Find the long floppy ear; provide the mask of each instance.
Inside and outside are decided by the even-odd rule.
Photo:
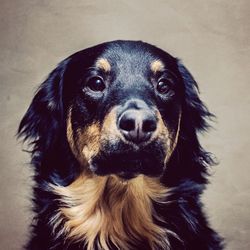
[[[215,116],[211,113],[209,111],[202,101],[200,100],[199,95],[199,89],[197,83],[191,74],[186,68],[179,60],[178,62],[178,68],[183,80],[185,91],[185,105],[187,110],[186,110],[190,125],[194,127],[196,131],[197,130],[203,131],[208,129],[209,128],[209,124],[207,123],[207,119],[211,119]]]
[[[189,172],[197,175],[199,171],[201,175],[199,178],[205,182],[207,181],[204,178],[207,172],[207,167],[211,165],[215,165],[217,162],[215,157],[210,153],[205,150],[200,144],[197,132],[202,132],[207,130],[210,126],[208,121],[215,117],[207,108],[201,100],[199,96],[199,89],[197,83],[191,74],[182,63],[178,60],[178,68],[183,80],[184,87],[183,110],[182,115],[181,144],[182,149],[178,149],[182,154],[183,159],[186,170],[189,168]]]
[[[22,137],[24,141],[28,141],[31,146],[33,146],[32,152],[49,150],[49,149],[54,143],[59,132],[60,126],[63,114],[62,90],[63,86],[63,77],[67,61],[64,61],[58,65],[58,67],[51,72],[46,80],[41,84],[36,93],[30,105],[19,126],[18,131],[18,137]]]

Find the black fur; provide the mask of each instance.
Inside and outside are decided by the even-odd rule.
[[[174,58],[165,52],[151,45],[142,42],[122,41],[116,41],[103,44],[78,52],[61,62],[55,70],[49,75],[47,79],[39,88],[29,108],[19,126],[18,135],[30,143],[33,164],[35,173],[34,178],[35,182],[34,191],[34,208],[35,216],[33,220],[30,241],[25,248],[30,250],[63,249],[85,249],[83,242],[71,244],[60,238],[55,238],[49,221],[54,212],[59,206],[57,197],[49,189],[47,183],[57,183],[64,186],[69,184],[80,174],[81,168],[71,151],[66,138],[66,113],[69,106],[75,99],[79,99],[79,86],[87,68],[100,56],[104,55],[110,59],[115,54],[128,54],[133,49],[133,56],[138,59],[138,67],[143,67],[147,62],[154,58],[163,60],[169,70],[174,73],[177,82],[175,91],[182,110],[181,128],[177,146],[161,179],[162,183],[171,189],[165,205],[154,203],[157,213],[165,219],[166,223],[161,222],[163,226],[174,232],[179,236],[180,240],[170,236],[170,243],[171,249],[202,250],[218,250],[223,248],[222,239],[210,227],[203,212],[200,196],[204,189],[207,182],[207,175],[208,167],[214,163],[209,153],[204,150],[199,143],[197,133],[208,129],[207,119],[214,117],[204,105],[198,95],[198,88],[197,84],[189,72],[178,59]],[[97,115],[100,119],[110,106],[122,98],[120,90],[119,95],[114,92],[109,100],[101,102],[85,98],[84,103],[79,109],[84,115],[84,124],[90,123]],[[175,117],[170,107],[167,114],[165,109],[166,105],[160,102],[156,104],[165,120],[169,117]],[[140,89],[146,100],[150,98],[144,90]],[[137,247],[136,249],[148,249],[146,245]]]

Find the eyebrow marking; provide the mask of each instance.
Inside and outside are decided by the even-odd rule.
[[[157,73],[157,72],[162,70],[164,69],[164,65],[162,61],[158,59],[158,60],[153,61],[150,66],[152,71],[154,72],[152,73]]]
[[[103,58],[101,58],[97,60],[96,65],[97,67],[105,71],[105,72],[109,72],[111,70],[111,66],[107,59]]]

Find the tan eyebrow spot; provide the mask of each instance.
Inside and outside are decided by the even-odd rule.
[[[164,65],[162,61],[158,60],[156,60],[152,62],[151,65],[151,71],[152,69],[153,73],[158,73],[156,72],[160,71],[164,69]]]
[[[105,72],[109,72],[111,70],[111,66],[107,59],[103,58],[101,58],[97,60],[96,65],[97,67],[105,71]]]

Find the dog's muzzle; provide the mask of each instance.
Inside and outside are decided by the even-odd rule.
[[[130,179],[140,174],[151,176],[159,176],[162,172],[164,168],[164,161],[169,147],[167,143],[169,136],[168,131],[155,107],[139,99],[131,99],[114,108],[107,114],[103,124],[101,136],[101,142],[99,151],[89,161],[91,171],[98,175],[107,175],[114,174],[126,179]]]

